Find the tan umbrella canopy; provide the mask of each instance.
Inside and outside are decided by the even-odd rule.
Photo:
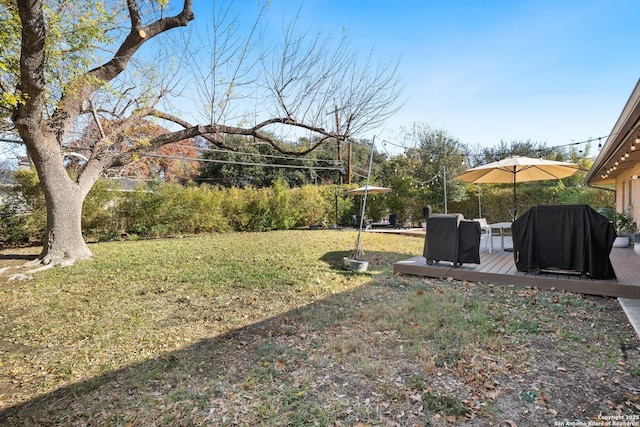
[[[390,192],[392,188],[373,186],[366,185],[355,189],[345,191],[345,195],[355,195],[374,194],[378,194]]]
[[[514,220],[516,216],[516,183],[543,180],[560,179],[571,176],[578,173],[587,171],[577,164],[534,158],[514,156],[470,169],[459,175],[454,178],[461,181],[478,184],[485,183],[513,183],[513,216]]]

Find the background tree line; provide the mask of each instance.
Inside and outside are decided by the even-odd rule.
[[[364,184],[371,143],[365,140],[352,142],[353,182],[352,186],[338,185],[341,173],[344,180],[345,162],[337,162],[337,144],[328,144],[303,158],[282,156],[262,144],[247,140],[233,142],[241,148],[238,152],[198,149],[197,141],[180,151],[168,145],[160,157],[141,158],[127,167],[134,172],[128,176],[147,179],[132,191],[123,191],[117,182],[105,178],[98,181],[85,200],[82,217],[82,231],[87,240],[169,236],[185,234],[236,231],[262,231],[317,226],[350,226],[352,216],[360,213],[361,197],[345,196],[344,190]],[[512,201],[512,185],[471,185],[452,179],[467,168],[512,155],[542,156],[556,160],[577,162],[589,168],[589,150],[553,149],[528,141],[474,149],[462,144],[442,130],[435,130],[421,124],[403,132],[404,152],[393,156],[374,151],[371,183],[389,186],[391,193],[368,196],[366,215],[374,221],[395,213],[399,222],[418,225],[423,221],[423,206],[430,205],[434,212],[445,212],[444,188],[446,180],[448,212],[461,212],[468,218],[485,217],[491,222],[508,220]],[[46,208],[37,175],[33,170],[19,170],[15,175],[16,184],[0,205],[0,240],[6,244],[38,243],[46,225]],[[611,206],[612,193],[582,186],[582,175],[561,180],[518,184],[518,209],[520,213],[537,204],[588,204],[595,208]],[[158,179],[159,158],[170,160],[167,172]],[[69,173],[73,174],[74,164],[69,162]],[[303,139],[296,144],[309,144]]]
[[[379,182],[394,189],[387,196],[388,209],[397,213],[400,220],[421,218],[423,205],[431,205],[433,212],[459,212],[470,218],[486,217],[490,223],[509,220],[513,202],[513,188],[511,184],[494,184],[472,185],[453,179],[467,169],[513,156],[539,157],[550,160],[565,161],[579,164],[586,169],[590,168],[592,160],[589,146],[570,145],[563,147],[551,147],[531,141],[501,142],[495,147],[474,147],[461,143],[444,130],[434,129],[419,123],[401,133],[401,139],[406,148],[404,153],[386,159],[377,178]],[[518,199],[517,208],[520,213],[535,205],[572,204],[588,204],[594,208],[609,207],[613,205],[613,192],[605,190],[590,188],[583,185],[584,176],[579,174],[562,180],[541,181],[517,184]]]

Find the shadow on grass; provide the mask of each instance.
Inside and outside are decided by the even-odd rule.
[[[302,308],[288,311],[210,339],[203,340],[187,347],[66,386],[18,405],[0,410],[0,425],[46,426],[51,425],[125,425],[129,420],[140,421],[133,413],[146,413],[144,421],[166,419],[170,404],[185,405],[187,413],[195,412],[205,414],[211,409],[212,402],[231,392],[224,386],[230,384],[238,387],[240,393],[243,386],[256,372],[264,368],[264,348],[276,341],[296,339],[296,335],[333,327],[349,314],[355,296],[353,291],[345,291],[319,300]],[[408,255],[395,252],[372,251],[365,253],[375,269],[391,267],[396,260],[403,259]],[[333,269],[342,271],[346,275],[358,274],[344,269],[343,260],[351,251],[329,251],[319,258]],[[10,395],[12,390],[0,390],[0,395]],[[17,389],[20,380],[19,375],[15,377]],[[162,420],[162,425],[173,425]],[[133,425],[143,425],[136,421]]]
[[[366,251],[365,249],[362,259],[369,261],[369,269],[378,270],[384,270],[393,269],[393,263],[412,257],[410,255],[393,252],[373,251]],[[326,252],[319,260],[324,262],[329,265],[331,269],[341,271],[352,275],[354,272],[345,269],[343,259],[346,257],[351,257],[353,253],[353,249],[346,251],[334,251]]]
[[[341,294],[336,294],[299,309],[295,309],[235,330],[211,339],[205,339],[187,347],[70,385],[15,406],[0,410],[0,426],[107,425],[145,425],[149,422],[158,422],[162,425],[184,425],[182,420],[171,418],[183,408],[182,416],[209,415],[215,400],[243,391],[243,387],[255,377],[255,373],[265,369],[265,357],[271,364],[268,353],[277,346],[276,341],[295,339],[297,334],[330,327],[340,321],[348,310],[353,291],[346,291]],[[236,390],[230,390],[224,385],[238,386]]]
[[[333,251],[325,253],[321,258],[320,256],[320,261],[322,261],[329,265],[331,269],[336,270],[345,270],[344,267],[343,258],[349,256],[351,253],[351,251]]]
[[[0,254],[0,261],[5,260],[11,261],[12,260],[19,260],[30,261],[35,260],[38,256],[38,254]]]

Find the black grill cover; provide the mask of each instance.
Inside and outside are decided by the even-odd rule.
[[[607,279],[616,278],[609,256],[616,234],[612,223],[605,217],[586,205],[562,205],[560,206],[537,206],[531,208],[513,222],[512,227],[515,263],[518,271],[527,271],[552,268],[577,271],[597,279]]]
[[[423,254],[428,262],[435,261],[449,261],[455,264],[470,263],[480,263],[479,250],[480,237],[481,233],[479,224],[475,221],[464,220],[463,214],[432,214],[427,219],[425,243]]]
[[[479,247],[480,246],[481,232],[480,224],[476,221],[470,220],[461,220],[459,224],[458,256],[459,263],[471,263],[480,264]]]

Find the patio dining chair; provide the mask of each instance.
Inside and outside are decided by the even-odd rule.
[[[481,232],[481,240],[483,235],[484,237],[485,235],[485,247],[487,247],[487,243],[489,234],[488,232],[489,230],[489,226],[486,218],[477,218],[479,219],[474,219],[474,221],[478,222],[480,226]]]
[[[394,214],[390,214],[388,219],[389,221],[389,226],[393,228],[396,228],[397,220],[397,214],[393,213]]]

